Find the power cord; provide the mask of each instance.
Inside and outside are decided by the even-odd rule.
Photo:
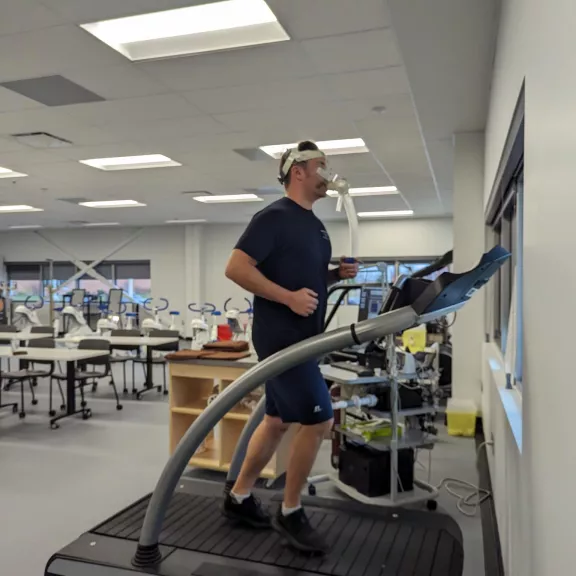
[[[459,479],[449,478],[445,478],[439,485],[435,487],[439,492],[443,487],[452,496],[458,499],[457,504],[457,508],[459,512],[468,517],[475,517],[479,507],[492,496],[491,492],[473,484]],[[492,441],[486,441],[479,445],[476,452],[476,460],[477,464],[480,455],[480,451],[488,445],[493,445]],[[457,491],[457,489],[463,490],[464,493]],[[424,464],[419,464],[424,468]]]

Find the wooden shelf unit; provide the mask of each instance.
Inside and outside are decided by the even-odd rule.
[[[170,363],[170,454],[174,451],[178,443],[191,425],[207,406],[209,397],[222,391],[244,373],[247,369],[230,362],[230,366],[219,366],[196,363]],[[251,414],[251,409],[239,404],[227,413],[214,429],[203,445],[191,459],[189,465],[193,467],[228,472],[237,442],[243,429]],[[291,429],[285,436],[277,452],[262,473],[262,477],[270,479],[276,478],[286,471],[289,443],[294,431]]]

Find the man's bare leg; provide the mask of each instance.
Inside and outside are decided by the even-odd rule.
[[[301,491],[306,484],[321,445],[327,431],[331,430],[333,419],[319,424],[311,425],[302,425],[292,441],[287,470],[286,486],[284,493],[284,510],[293,510],[300,507],[301,499]]]
[[[232,490],[232,494],[238,496],[243,496],[249,494],[257,480],[262,470],[271,459],[284,435],[285,431],[289,428],[289,424],[285,424],[278,418],[265,415],[264,419],[254,433],[249,443],[246,457],[237,480]]]

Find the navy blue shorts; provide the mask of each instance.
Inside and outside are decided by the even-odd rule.
[[[328,421],[333,417],[332,402],[328,387],[322,375],[317,361],[313,360],[292,368],[275,378],[268,381],[265,388],[266,396],[266,414],[272,417],[278,417],[285,423],[299,423],[303,425],[312,425]]]

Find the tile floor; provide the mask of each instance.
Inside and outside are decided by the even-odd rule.
[[[130,399],[124,400],[124,410],[116,412],[109,388],[105,384],[88,400],[94,415],[89,421],[73,418],[64,420],[60,429],[53,432],[48,426],[47,405],[47,384],[40,382],[38,389],[39,406],[29,406],[27,420],[21,421],[7,409],[0,413],[0,551],[1,573],[22,576],[42,576],[46,562],[53,553],[87,530],[152,489],[168,456],[168,408],[166,398],[152,393],[140,402]],[[444,477],[454,477],[476,483],[475,449],[473,440],[455,439],[441,433],[441,439],[433,454],[433,483],[439,483]],[[465,576],[484,576],[484,568],[480,517],[468,518],[458,513],[455,500],[443,492],[439,501],[440,509],[454,516],[462,528],[465,544]],[[329,469],[329,443],[325,443],[314,470],[316,475]],[[321,485],[319,494],[341,497],[331,485]],[[3,402],[19,397],[14,392],[2,393]]]

